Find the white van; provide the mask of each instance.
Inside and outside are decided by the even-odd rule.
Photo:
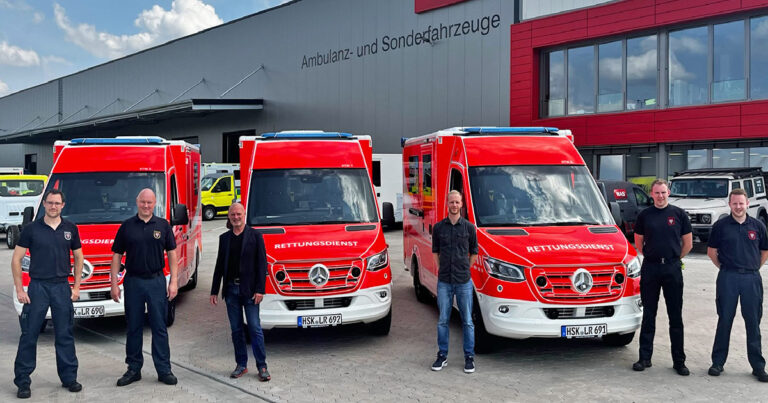
[[[383,224],[388,226],[392,226],[403,222],[402,207],[403,188],[402,181],[402,163],[400,154],[372,154],[373,166],[372,173],[376,194],[378,199],[381,219]]]

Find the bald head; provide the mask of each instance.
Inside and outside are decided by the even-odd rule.
[[[155,207],[156,201],[156,197],[153,189],[146,188],[141,190],[137,197],[136,201],[138,210],[138,214],[139,218],[145,221],[149,220],[153,213]]]
[[[240,234],[244,230],[245,224],[245,209],[243,205],[239,202],[235,202],[229,207],[228,212],[228,219],[232,229],[235,234]]]

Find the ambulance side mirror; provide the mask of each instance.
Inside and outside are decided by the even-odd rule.
[[[186,205],[179,203],[174,206],[173,211],[173,216],[171,224],[172,226],[179,225],[188,225],[189,221]]]
[[[620,207],[618,203],[614,201],[609,203],[610,211],[615,223],[619,226],[623,221]]]
[[[34,213],[34,208],[31,206],[27,206],[23,211],[22,216],[22,228],[33,221]]]

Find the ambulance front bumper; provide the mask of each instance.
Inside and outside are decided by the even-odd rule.
[[[110,288],[80,290],[80,299],[72,304],[75,310],[75,318],[88,317],[98,317],[119,316],[124,315],[124,307],[123,303],[124,293],[120,285],[121,295],[120,302],[114,302],[110,296]],[[15,289],[14,288],[13,297],[14,307],[18,315],[21,315],[23,304],[19,303]],[[91,316],[94,311],[93,307],[99,307],[104,306],[103,316],[97,309],[98,316]],[[51,311],[49,309],[46,315],[46,319],[51,319]],[[89,316],[78,316],[81,312]],[[28,287],[24,287],[25,291]],[[106,295],[107,299],[103,299]],[[81,308],[88,308],[87,310]]]

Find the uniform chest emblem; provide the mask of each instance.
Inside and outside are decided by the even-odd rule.
[[[153,233],[154,238],[156,239],[160,239],[161,237],[161,231],[157,230],[156,229]]]
[[[674,226],[675,224],[675,217],[668,217],[667,220],[668,225],[670,226]]]
[[[757,235],[756,231],[748,231],[748,236],[749,240],[755,240],[757,239]]]
[[[72,236],[71,232],[67,231],[65,231],[64,234],[64,239],[68,241],[71,240]]]

